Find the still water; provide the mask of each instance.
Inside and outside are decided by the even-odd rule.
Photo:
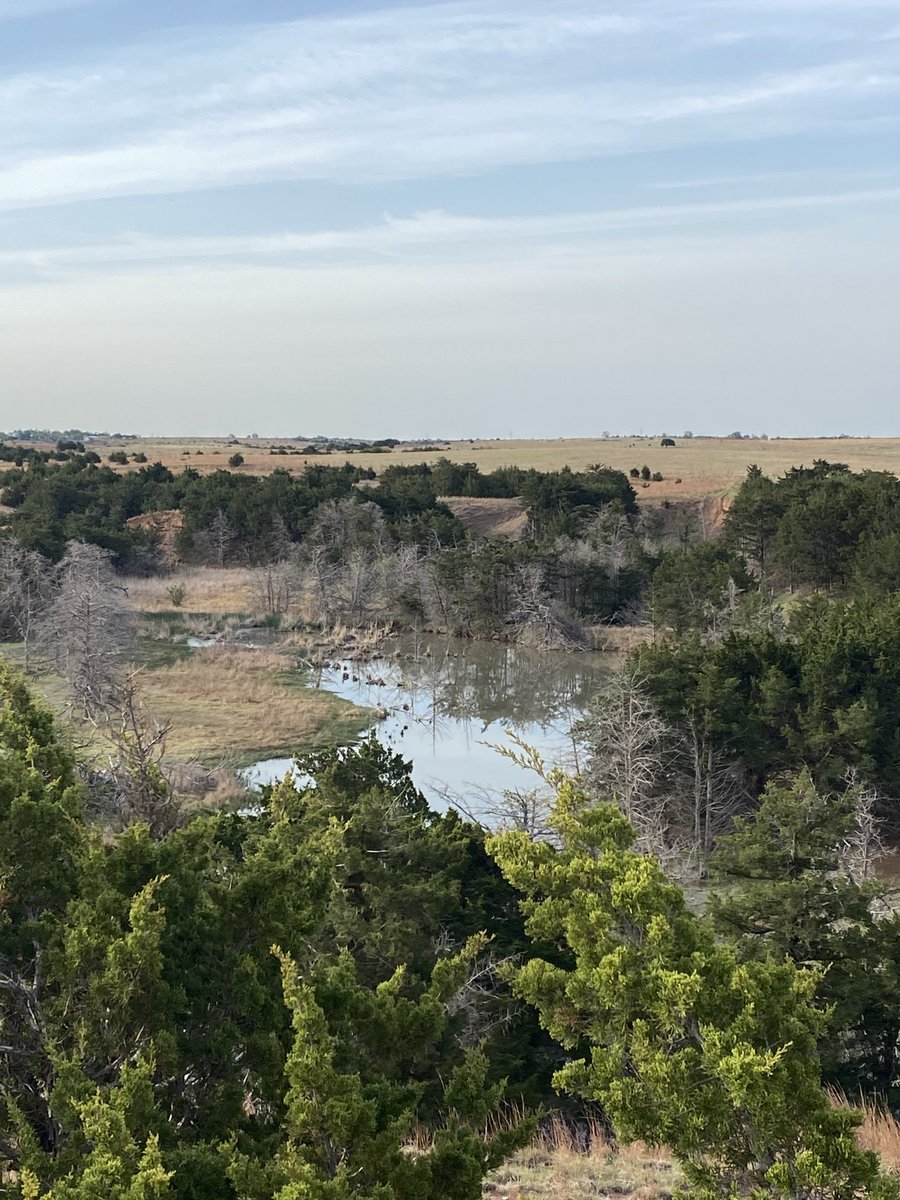
[[[495,746],[509,743],[508,730],[537,748],[548,765],[572,766],[575,752],[569,730],[618,661],[611,654],[543,652],[491,642],[433,638],[400,641],[394,654],[360,663],[340,659],[311,677],[310,686],[328,690],[360,706],[373,709],[373,729],[380,742],[413,762],[413,779],[435,808],[442,809],[458,799],[472,812],[482,808],[485,792],[535,787],[536,776],[497,753]],[[266,759],[245,771],[247,781],[255,785],[281,779],[291,767],[291,759]]]

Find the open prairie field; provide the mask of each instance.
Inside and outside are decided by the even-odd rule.
[[[98,442],[92,447],[105,458],[114,448],[147,455],[150,462],[160,461],[175,471],[190,466],[203,473],[226,468],[231,455],[238,451],[245,460],[239,471],[258,474],[281,468],[300,474],[310,462],[340,465],[347,461],[381,472],[387,465],[432,462],[443,456],[453,460],[474,462],[485,472],[507,464],[549,470],[567,465],[579,470],[595,462],[625,470],[646,465],[664,475],[663,480],[637,489],[642,499],[681,498],[688,499],[728,494],[740,481],[751,463],[757,463],[767,474],[780,475],[792,466],[811,464],[817,457],[846,463],[855,470],[870,469],[900,473],[900,438],[780,439],[676,438],[674,448],[662,448],[659,438],[620,438],[601,439],[437,441],[427,448],[403,444],[384,454],[340,451],[310,457],[295,453],[308,443],[282,439],[158,439]],[[271,453],[282,446],[288,453]],[[132,462],[121,470],[137,468]]]

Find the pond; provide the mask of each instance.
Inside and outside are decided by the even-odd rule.
[[[487,793],[534,787],[538,781],[533,774],[498,753],[495,746],[509,743],[508,730],[537,749],[548,764],[573,765],[575,750],[569,730],[619,660],[608,653],[542,652],[499,643],[447,638],[412,638],[400,639],[393,654],[359,663],[342,657],[313,675],[309,686],[322,688],[375,711],[373,729],[380,742],[413,762],[413,779],[435,808],[442,810],[458,799],[473,813],[484,807]],[[291,767],[291,758],[278,758],[260,761],[243,774],[254,785],[280,780]]]

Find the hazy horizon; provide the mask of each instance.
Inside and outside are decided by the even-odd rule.
[[[893,435],[900,359],[895,314],[900,303],[900,0],[520,0],[458,0],[434,4],[259,0],[0,0],[0,428],[89,428],[172,436],[318,429],[337,437],[594,437],[602,431],[749,431],[773,436]]]

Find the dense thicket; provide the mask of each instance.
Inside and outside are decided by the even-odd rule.
[[[869,471],[854,473],[844,464],[816,460],[812,466],[793,468],[776,481],[767,477],[756,467],[751,467],[727,514],[724,533],[728,542],[743,555],[762,578],[775,586],[888,591],[900,587],[900,482],[892,473]]]
[[[375,480],[371,471],[313,464],[297,477],[279,469],[263,478],[223,469],[204,476],[189,468],[178,475],[155,463],[123,475],[76,455],[56,469],[36,462],[0,475],[0,498],[9,508],[3,532],[21,549],[58,562],[71,542],[92,543],[110,552],[120,571],[146,572],[160,569],[153,532],[127,524],[134,516],[179,510],[178,552],[186,562],[216,565],[289,564],[296,568],[291,579],[266,583],[269,609],[285,616],[288,595],[304,592],[308,609],[322,622],[406,621],[463,634],[516,637],[523,631],[536,642],[582,638],[570,618],[612,619],[638,600],[653,563],[635,516],[635,496],[624,474],[600,467],[584,472],[541,472],[504,468],[484,476],[473,465],[390,466]],[[530,536],[520,542],[472,538],[439,497],[455,487],[467,495],[519,495],[527,506]]]
[[[313,464],[297,477],[280,468],[263,477],[222,470],[202,476],[190,467],[177,475],[157,463],[123,475],[97,463],[97,455],[70,454],[60,467],[50,467],[36,452],[15,450],[15,457],[28,456],[27,470],[24,464],[0,474],[1,502],[13,509],[7,525],[22,544],[57,560],[69,540],[91,541],[115,552],[125,565],[146,542],[146,535],[125,528],[127,519],[149,512],[179,508],[185,517],[181,540],[185,555],[202,560],[209,549],[204,540],[218,519],[229,527],[228,558],[259,563],[273,555],[273,540],[300,541],[311,526],[314,510],[328,501],[351,497],[378,505],[397,540],[451,544],[466,540],[463,530],[439,499],[440,495],[521,496],[541,537],[578,531],[585,519],[616,502],[626,514],[635,511],[634,494],[623,473],[604,468],[578,474],[567,469],[545,473],[504,468],[484,476],[471,464],[455,465],[443,460],[434,466],[390,466],[378,478],[378,485],[362,495],[354,485],[374,478],[374,472],[348,464],[336,467]]]
[[[895,1198],[898,1189],[854,1143],[852,1114],[831,1108],[821,1079],[886,1094],[894,1082],[900,1026],[900,922],[870,872],[880,850],[873,794],[861,785],[818,792],[808,771],[768,785],[759,806],[716,841],[709,920],[698,918],[629,825],[674,777],[664,745],[672,730],[639,685],[625,677],[598,702],[586,791],[556,774],[557,805],[538,842],[523,831],[492,838],[454,814],[435,814],[411,782],[409,765],[374,742],[300,757],[296,772],[241,812],[179,812],[163,778],[118,824],[91,825],[93,776],[84,774],[21,678],[0,666],[0,1186],[17,1200],[439,1200],[478,1200],[484,1174],[527,1134],[528,1122],[510,1121],[503,1098],[557,1105],[548,1085],[597,1106],[621,1138],[663,1139],[684,1166],[693,1195],[714,1200],[742,1197]]]
[[[839,786],[851,769],[892,797],[900,794],[900,593],[840,603],[816,596],[797,606],[782,628],[731,629],[716,642],[688,639],[641,648],[635,664],[665,716],[693,739],[735,765],[754,795],[760,792],[767,777],[808,766],[817,782],[826,789]]]
[[[827,1013],[814,1001],[818,976],[777,951],[742,959],[730,945],[716,940],[708,924],[691,913],[679,888],[671,883],[654,860],[633,850],[633,830],[612,804],[593,804],[569,782],[564,782],[551,821],[558,845],[534,842],[523,832],[502,833],[491,845],[505,873],[523,893],[528,931],[568,953],[565,966],[535,956],[515,974],[516,991],[538,1008],[547,1027],[571,1055],[556,1077],[556,1086],[602,1104],[622,1136],[668,1146],[683,1164],[691,1197],[844,1197],[897,1195],[897,1183],[880,1173],[877,1158],[854,1145],[852,1116],[833,1107],[822,1090],[816,1050],[827,1024]]]
[[[4,667],[0,672],[0,1174],[7,1195],[61,1199],[170,1195],[202,1200],[299,1196],[476,1199],[483,1171],[515,1141],[516,1133],[484,1133],[501,1100],[500,1056],[488,1054],[501,1009],[493,960],[523,946],[513,894],[486,855],[480,830],[429,812],[402,763],[373,744],[309,761],[316,781],[302,787],[286,782],[264,794],[254,814],[202,814],[158,837],[142,822],[112,837],[87,824],[76,764],[21,681]],[[429,1155],[410,1156],[403,1145],[416,1131],[433,1142]]]

